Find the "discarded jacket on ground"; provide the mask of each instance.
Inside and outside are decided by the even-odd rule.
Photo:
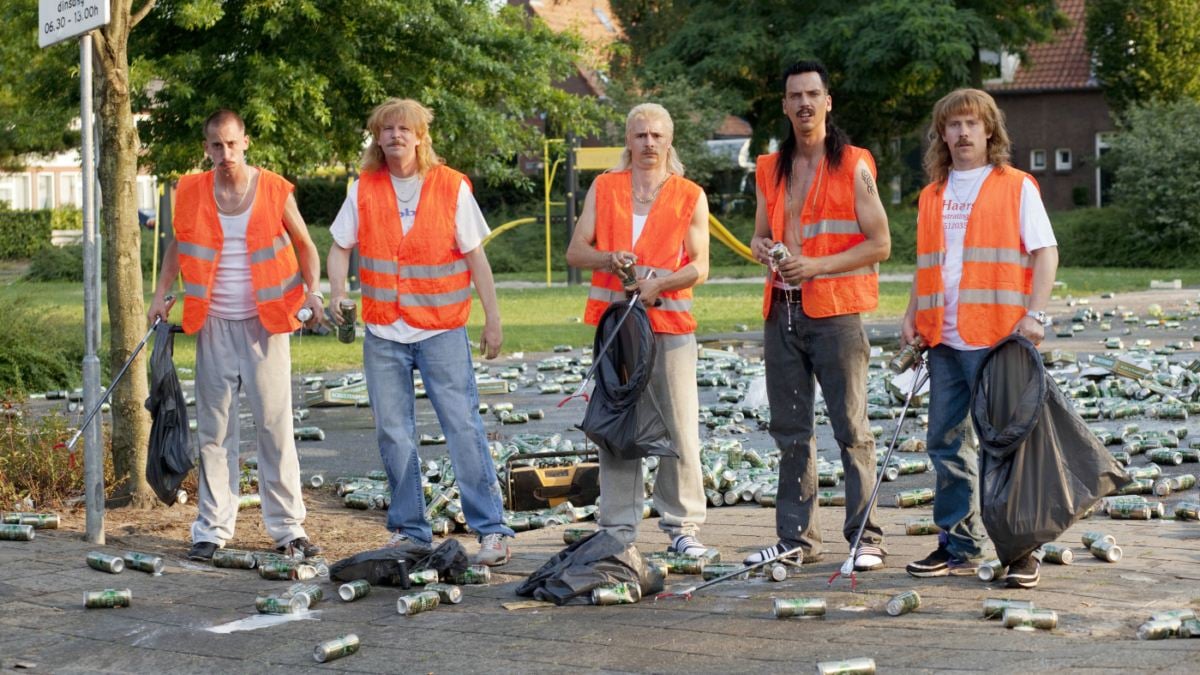
[[[654,455],[677,457],[660,413],[660,406],[647,388],[656,358],[655,340],[646,311],[640,302],[623,301],[610,304],[598,322],[594,339],[595,385],[583,420],[578,426],[593,443],[623,459],[633,459]],[[613,332],[617,334],[607,350],[602,350],[605,342]]]
[[[1044,369],[1040,354],[1029,340],[1013,334],[996,345],[985,358],[973,387],[972,419],[980,440],[981,518],[1001,562],[1009,565],[1055,539],[1101,498],[1131,481],[1128,476],[1094,435]]]
[[[555,555],[516,589],[518,595],[553,602],[557,605],[590,603],[590,592],[598,586],[617,583],[636,583],[640,586],[642,598],[662,592],[664,579],[660,571],[648,562],[633,545],[621,544],[611,533],[601,530],[594,534],[575,542]]]
[[[169,324],[161,322],[156,325],[154,348],[150,361],[151,375],[150,394],[145,404],[151,415],[152,421],[146,468],[146,479],[160,500],[169,505],[174,505],[180,486],[194,464],[190,446],[186,401],[173,362],[173,345],[174,335]]]

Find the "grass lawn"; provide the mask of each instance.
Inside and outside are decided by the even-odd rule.
[[[527,275],[499,275],[504,280],[533,281],[529,288],[503,288],[499,290],[506,353],[545,351],[558,344],[584,345],[592,342],[593,330],[581,322],[587,292],[586,277],[584,286],[543,288],[544,276]],[[706,284],[696,290],[695,311],[700,333],[733,332],[740,323],[753,328],[761,323],[761,269],[750,265],[713,269],[713,277],[727,282]],[[82,344],[82,287],[73,283],[32,283],[9,279],[0,281],[0,309],[16,304],[35,310],[43,333]],[[1185,286],[1200,286],[1200,269],[1159,269],[1067,268],[1059,270],[1059,279],[1067,283],[1067,292],[1080,295],[1148,289],[1150,279],[1182,279]],[[331,336],[308,336],[293,341],[293,361],[297,373],[361,368],[361,341],[345,346]],[[892,318],[900,316],[907,302],[910,282],[886,281],[881,283],[880,305],[870,318]],[[176,363],[180,366],[194,366],[194,339],[181,335],[176,338]],[[484,314],[476,300],[468,327],[473,340],[478,340]],[[884,265],[883,273],[911,275],[912,265]],[[102,332],[107,345],[107,310],[102,308]],[[177,322],[183,307],[179,303],[172,318]],[[558,272],[555,281],[565,281],[565,274]]]

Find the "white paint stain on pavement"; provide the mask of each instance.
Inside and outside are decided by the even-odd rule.
[[[227,634],[238,631],[248,631],[277,625],[288,622],[304,620],[319,620],[320,610],[316,611],[306,611],[290,614],[260,614],[205,629],[209,632],[221,634]]]

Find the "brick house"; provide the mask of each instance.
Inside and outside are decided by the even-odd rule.
[[[1071,26],[1055,34],[1050,41],[1029,47],[1027,61],[1022,63],[1007,54],[999,57],[1001,77],[985,82],[985,89],[994,97],[1006,116],[1008,130],[1013,143],[1012,164],[1036,177],[1048,210],[1064,210],[1082,206],[1100,206],[1106,201],[1108,176],[1100,171],[1097,160],[1107,147],[1106,140],[1116,130],[1108,106],[1092,71],[1085,35],[1086,0],[1059,0],[1059,8],[1070,18]]]

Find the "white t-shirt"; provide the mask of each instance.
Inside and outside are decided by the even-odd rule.
[[[636,245],[644,230],[648,215],[644,215],[632,214],[632,245]]]
[[[223,233],[223,246],[218,262],[211,294],[210,314],[228,320],[243,320],[256,316],[258,312],[254,298],[246,236],[252,205],[239,214],[233,215],[217,213]]]
[[[948,346],[960,350],[972,350],[986,348],[967,344],[957,332],[957,306],[959,286],[962,274],[963,250],[968,219],[980,189],[992,170],[991,164],[967,171],[951,170],[948,183],[943,195],[943,227],[946,255],[941,269],[944,286],[944,316],[942,330],[942,342]],[[1026,177],[1022,187],[1020,211],[1021,241],[1026,251],[1030,252],[1057,244],[1048,216],[1037,188],[1031,180]]]
[[[491,231],[465,180],[459,190],[457,205],[455,238],[458,249],[465,254],[477,248]],[[356,180],[350,187],[347,197],[330,228],[333,239],[340,246],[347,249],[353,248],[358,242],[358,184]],[[400,215],[403,233],[407,234],[413,226],[423,181],[418,175],[403,179],[392,175],[391,179]],[[401,318],[392,324],[388,325],[367,324],[367,328],[377,337],[408,344],[427,339],[447,331],[422,329],[411,326]]]

